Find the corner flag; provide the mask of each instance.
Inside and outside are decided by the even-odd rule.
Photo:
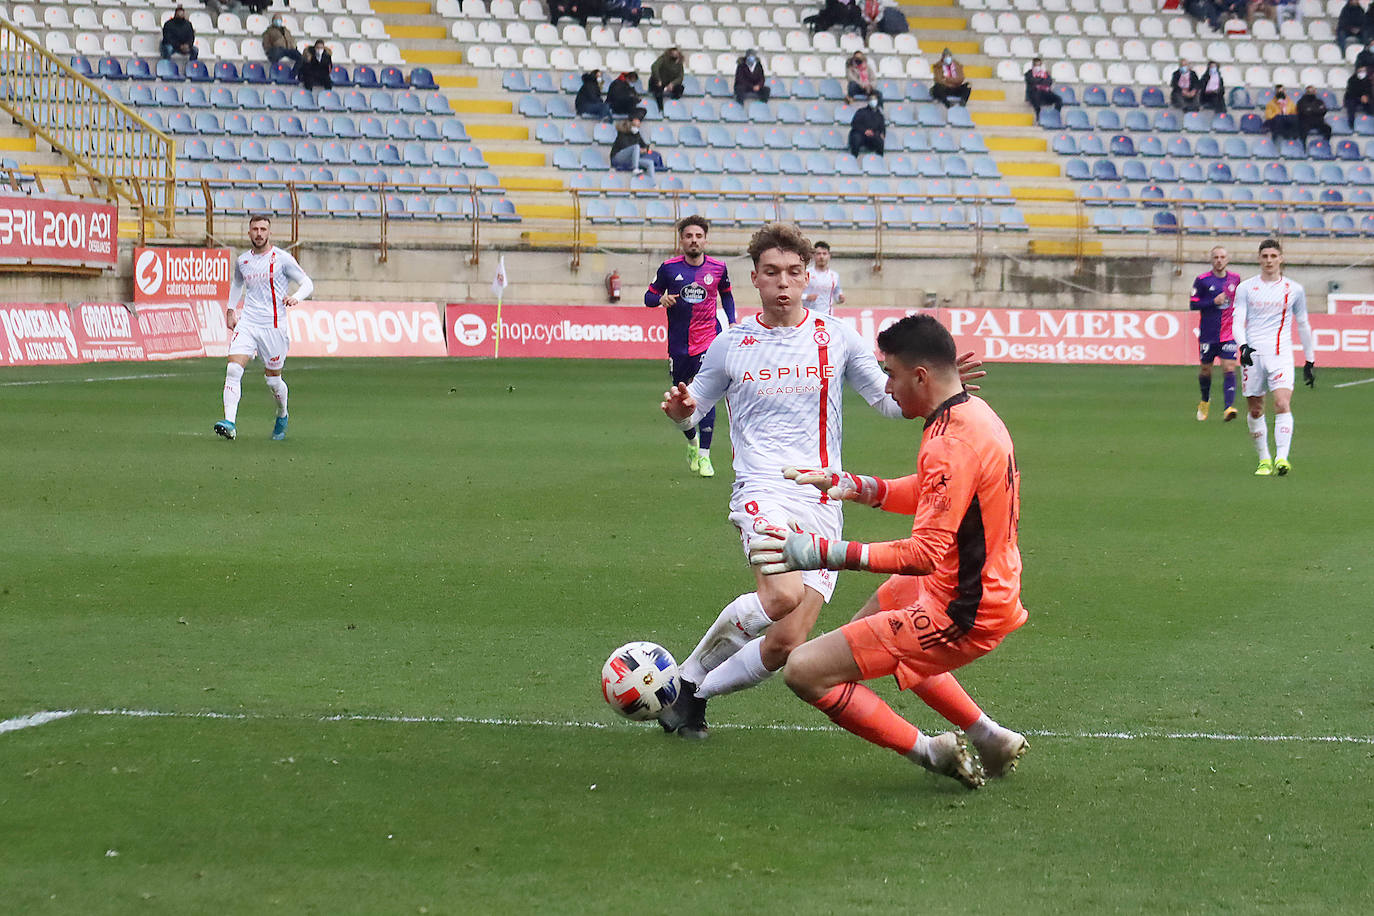
[[[499,345],[504,329],[501,317],[501,309],[504,290],[508,285],[507,273],[503,255],[501,256],[496,274],[491,285],[492,292],[497,298],[497,314],[496,318],[497,330],[494,351],[494,357],[499,357]]]

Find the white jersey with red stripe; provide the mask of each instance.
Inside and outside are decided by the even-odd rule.
[[[299,284],[293,298],[300,300],[307,298],[313,290],[313,283],[290,253],[274,246],[261,254],[246,251],[236,259],[232,273],[229,306],[234,307],[242,294],[243,302],[240,320],[258,327],[287,328],[286,307],[284,303],[291,283]]]
[[[694,414],[678,426],[689,429],[723,397],[727,401],[736,491],[746,487],[795,495],[798,487],[781,476],[784,467],[841,469],[843,383],[847,383],[884,416],[901,417],[900,407],[885,392],[886,378],[871,348],[851,326],[835,318],[807,311],[796,327],[768,327],[759,314],[745,319],[720,334],[704,355],[701,368],[687,389],[698,405]]]
[[[1311,359],[1312,345],[1304,289],[1300,284],[1281,276],[1273,282],[1267,282],[1257,275],[1241,282],[1234,293],[1233,332],[1237,345],[1248,345],[1258,352],[1292,359],[1292,327],[1297,325],[1305,351]]]

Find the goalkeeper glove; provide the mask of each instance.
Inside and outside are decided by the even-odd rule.
[[[783,472],[784,477],[800,485],[810,485],[819,489],[832,499],[853,501],[872,506],[880,506],[886,495],[886,483],[880,479],[843,472],[833,472],[827,469],[813,470],[788,467]]]
[[[790,530],[778,527],[760,520],[755,523],[755,532],[765,537],[753,541],[749,549],[749,561],[767,576],[791,571],[846,568],[850,553],[855,554],[849,568],[858,568],[863,544],[823,538],[802,530],[794,521]]]
[[[1303,377],[1306,384],[1309,388],[1314,387],[1315,379],[1314,362],[1311,360],[1307,360],[1303,368]]]
[[[1249,367],[1253,366],[1253,358],[1254,348],[1245,343],[1240,346],[1240,361],[1243,366]]]

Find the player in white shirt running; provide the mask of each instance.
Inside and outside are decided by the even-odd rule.
[[[680,429],[689,429],[724,396],[729,409],[735,476],[728,517],[738,530],[746,556],[759,530],[795,521],[810,531],[842,532],[841,505],[813,488],[799,487],[778,473],[784,467],[840,469],[841,459],[843,385],[846,381],[874,408],[892,419],[901,417],[900,407],[885,392],[886,378],[870,346],[848,324],[807,310],[801,303],[812,247],[794,224],[772,223],[755,233],[748,248],[755,266],[750,279],[760,295],[763,312],[732,325],[712,342],[694,379],[666,392],[661,407]],[[783,666],[790,651],[805,641],[835,586],[834,571],[814,570],[767,577],[753,569],[757,590],[737,597],[725,607],[681,667],[684,690],[659,719],[666,730],[690,738],[708,737],[704,713],[707,698],[759,684]],[[965,380],[983,375],[968,353],[959,364]]]
[[[271,244],[271,221],[267,216],[255,215],[249,219],[248,233],[251,249],[237,257],[232,271],[230,296],[226,309],[226,324],[231,332],[223,397],[224,418],[214,424],[214,432],[230,441],[236,437],[236,416],[241,393],[241,380],[246,366],[256,356],[263,361],[266,382],[279,406],[271,439],[284,440],[288,423],[288,388],[281,374],[290,344],[287,310],[305,300],[313,290],[313,283],[291,254]],[[295,292],[288,295],[290,283],[297,284]],[[241,297],[243,301],[241,313],[235,308]]]
[[[831,252],[829,244],[823,241],[814,242],[814,261],[810,267],[808,281],[801,301],[805,307],[820,314],[832,314],[834,305],[845,303],[845,297],[840,285],[838,274],[830,268]]]
[[[1233,329],[1242,367],[1242,391],[1248,402],[1248,427],[1260,459],[1255,476],[1285,476],[1292,470],[1289,458],[1294,426],[1291,403],[1295,375],[1291,328],[1296,324],[1306,360],[1303,371],[1304,380],[1310,388],[1315,382],[1313,337],[1308,317],[1303,286],[1282,276],[1283,259],[1281,245],[1273,239],[1267,239],[1259,245],[1260,274],[1243,281],[1236,289],[1234,300]],[[1271,459],[1265,413],[1265,391],[1272,392],[1275,415],[1275,456]]]

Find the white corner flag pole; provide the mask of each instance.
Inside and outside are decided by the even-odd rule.
[[[496,333],[494,352],[494,358],[499,358],[499,347],[504,328],[501,315],[504,290],[508,284],[504,255],[499,260],[497,273],[492,283],[492,289],[497,298]]]

